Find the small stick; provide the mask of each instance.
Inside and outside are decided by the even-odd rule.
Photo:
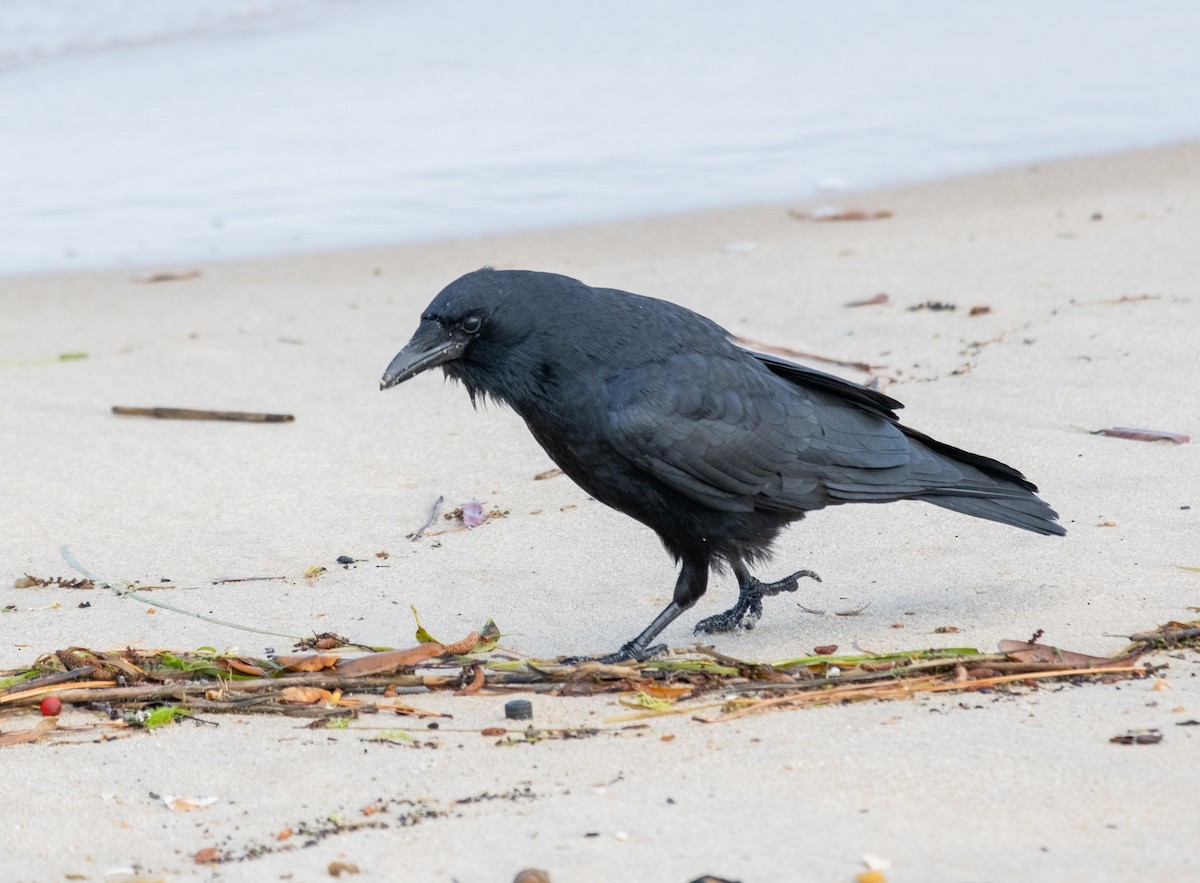
[[[125,416],[143,416],[161,419],[212,420],[269,423],[294,422],[294,415],[257,412],[225,411],[160,407],[147,407],[113,406],[112,413]]]

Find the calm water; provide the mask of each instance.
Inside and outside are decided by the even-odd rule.
[[[417,240],[810,196],[817,192],[934,178],[1033,160],[1200,138],[1200,5],[1191,0],[1127,3],[1075,0],[967,4],[953,0],[785,0],[732,4],[725,0],[424,0],[0,0],[0,273],[232,257],[351,245]]]

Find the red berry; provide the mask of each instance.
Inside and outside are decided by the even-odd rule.
[[[51,696],[46,696],[42,701],[40,705],[40,711],[43,716],[55,716],[59,715],[62,709],[62,703],[57,697]]]

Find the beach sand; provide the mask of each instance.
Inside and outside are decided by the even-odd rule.
[[[797,220],[785,204],[458,241],[142,270],[8,278],[0,281],[0,432],[4,495],[0,531],[0,669],[67,647],[288,650],[289,638],[212,624],[102,589],[13,588],[21,575],[78,577],[61,550],[100,581],[175,585],[150,599],[282,636],[334,631],[367,645],[411,646],[415,605],[430,632],[454,640],[494,617],[509,649],[538,656],[608,652],[641,630],[669,599],[675,571],[651,531],[591,500],[565,478],[533,480],[552,465],[511,411],[472,408],[464,391],[427,375],[380,396],[376,381],[432,296],[455,277],[483,265],[547,270],[683,303],[748,339],[874,367],[867,372],[812,363],[859,381],[877,377],[911,427],[1019,467],[1063,517],[1066,538],[1041,537],[914,503],[819,511],[783,535],[768,578],[809,566],[825,580],[771,600],[756,631],[705,640],[729,655],[766,662],[807,654],[818,644],[880,652],[931,646],[995,647],[1044,629],[1043,642],[1083,653],[1115,654],[1133,633],[1198,616],[1200,579],[1200,444],[1146,443],[1088,433],[1119,425],[1197,434],[1197,332],[1200,327],[1200,145],[1182,145],[847,196],[840,203],[893,216],[862,222]],[[361,718],[344,729],[307,730],[303,719],[222,715],[113,741],[0,748],[8,791],[1,840],[6,880],[324,880],[333,860],[357,864],[363,880],[509,881],[521,867],[544,867],[554,882],[628,880],[853,881],[868,853],[889,860],[888,883],[1042,880],[1200,879],[1196,765],[1200,736],[1200,663],[1195,652],[1154,656],[1155,678],[769,712],[716,725],[670,715],[624,731],[615,697],[532,697],[536,726],[603,727],[595,738],[499,747],[479,730],[502,725],[505,696],[414,695],[413,704],[454,714],[437,732],[438,749],[365,741],[410,720]],[[114,417],[114,404],[288,412],[295,422],[267,425]],[[477,528],[408,541],[439,495],[449,508],[473,499],[508,513]],[[730,579],[717,577],[700,603],[663,634],[672,647],[693,647],[692,624],[732,603]],[[379,826],[279,842],[281,829],[315,830],[332,817]],[[217,803],[192,813],[171,813],[155,795],[215,795]],[[1161,730],[1160,744],[1124,746],[1109,739],[1136,727]],[[242,861],[198,867],[191,857],[208,845]],[[0,734],[33,726],[37,711],[0,717]],[[201,272],[180,281],[137,281],[159,270]],[[95,711],[68,710],[63,726],[96,720]],[[799,608],[864,610],[854,617],[807,614]],[[888,304],[846,308],[883,292]]]

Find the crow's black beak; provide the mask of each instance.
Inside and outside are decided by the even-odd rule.
[[[412,338],[390,363],[380,380],[380,390],[386,390],[430,368],[458,359],[465,349],[466,340],[445,328],[437,321],[423,321]]]

